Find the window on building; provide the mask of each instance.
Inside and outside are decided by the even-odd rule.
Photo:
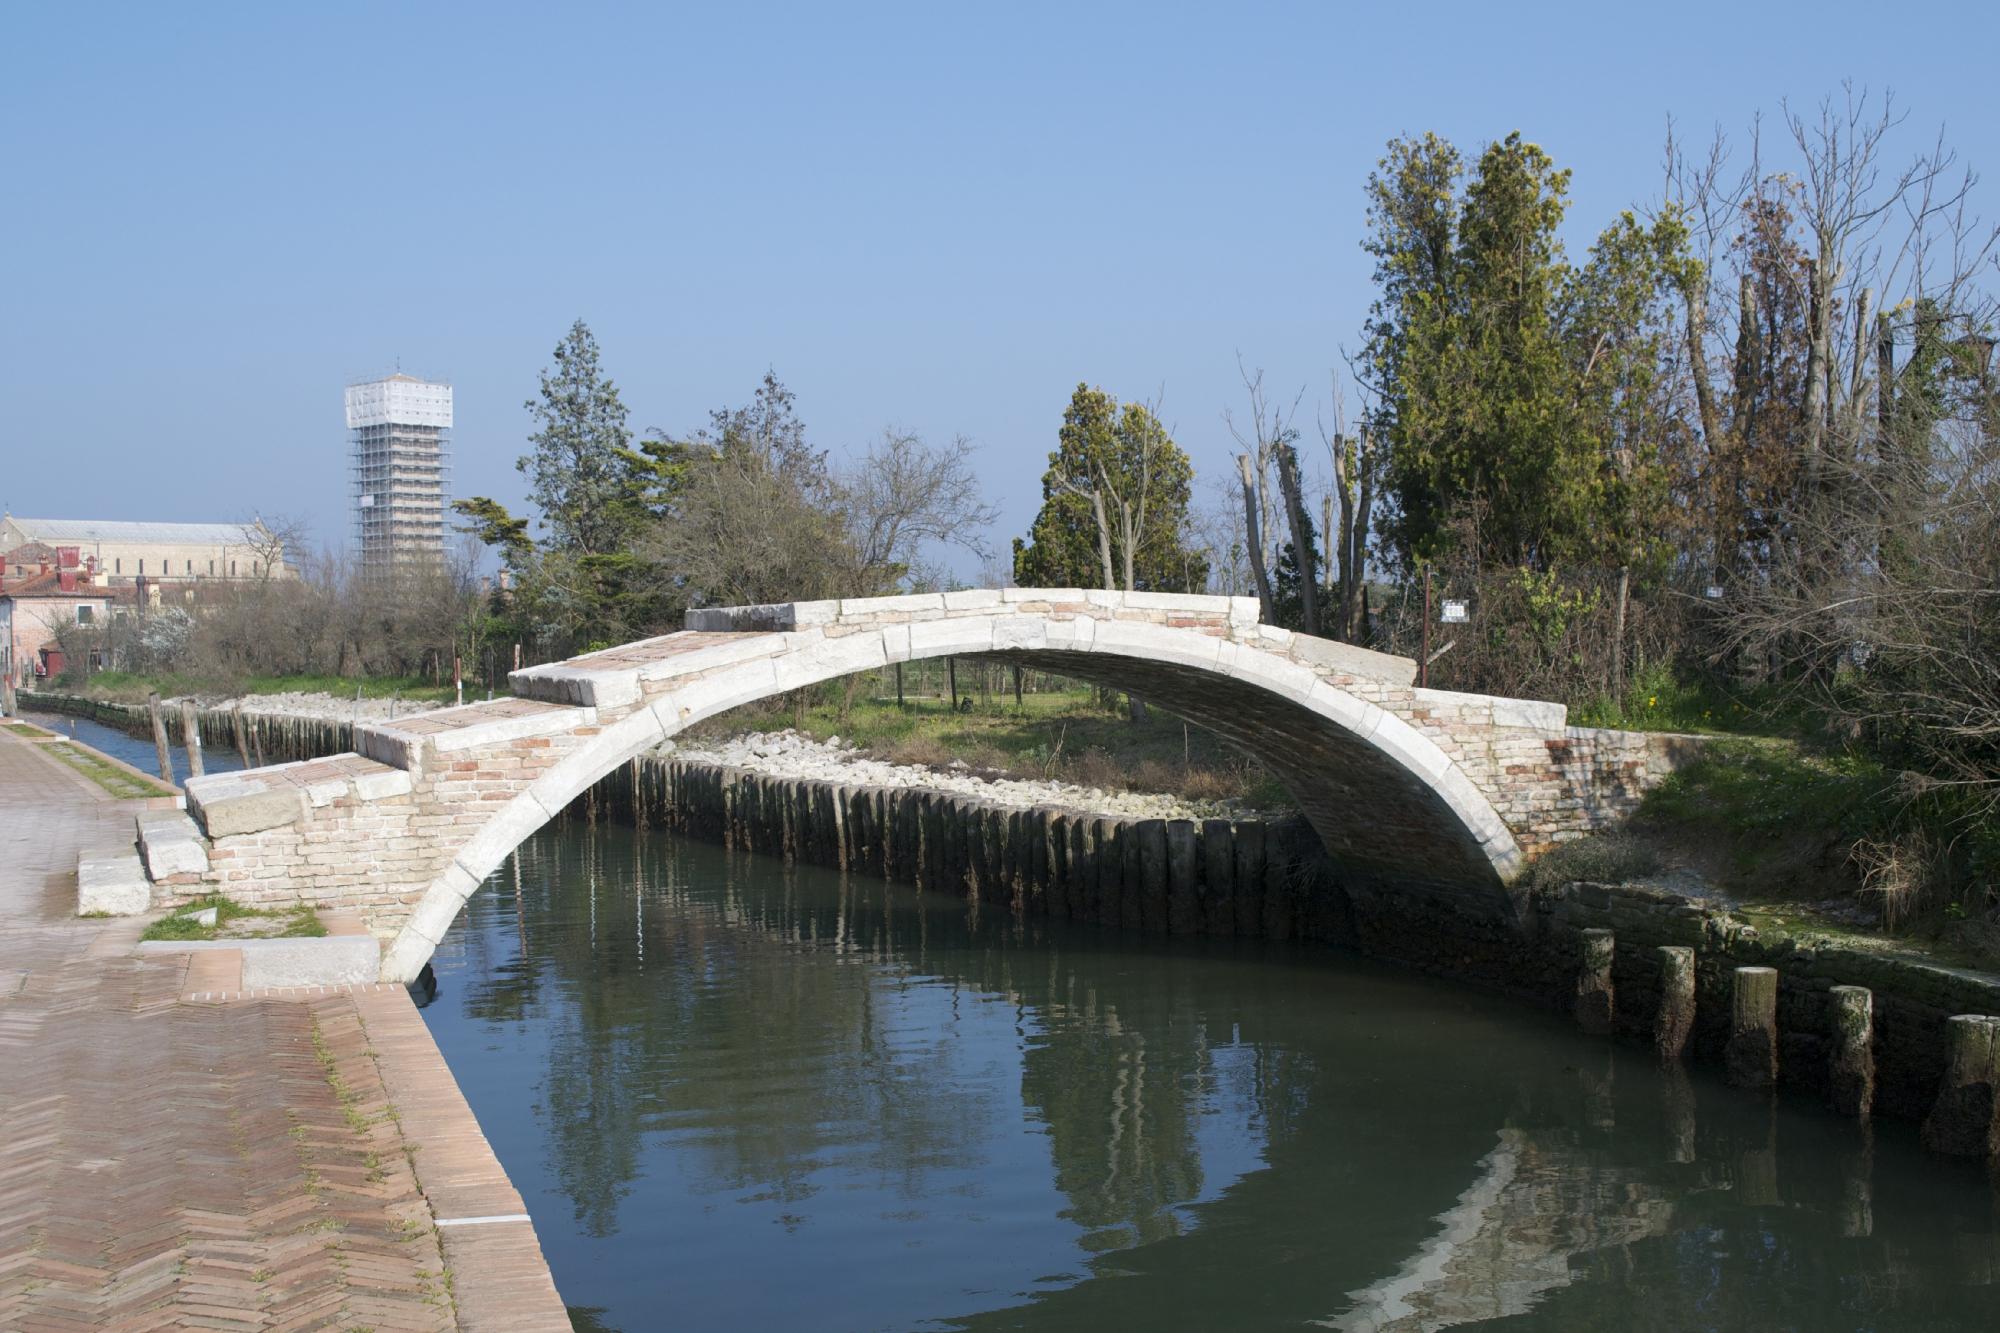
[[[215,571],[215,562],[212,558],[207,561],[207,571],[210,576],[214,575]]]
[[[122,573],[122,558],[114,559],[114,573]]]
[[[139,558],[137,571],[139,575],[143,576],[145,572],[145,562],[143,558]]]
[[[192,575],[192,563],[191,559],[185,562],[185,573]]]
[[[88,605],[79,605],[76,609],[76,622],[81,625],[88,625],[94,623],[94,608]]]
[[[229,562],[229,575],[233,578],[236,574],[236,562],[233,560]]]
[[[261,573],[261,561],[253,560],[252,565],[253,576]]]

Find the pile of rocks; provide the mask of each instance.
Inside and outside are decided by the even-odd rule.
[[[655,752],[688,761],[751,771],[777,777],[820,781],[851,786],[928,789],[973,797],[992,804],[1023,809],[1050,806],[1134,819],[1199,819],[1241,815],[1233,803],[1193,802],[1162,794],[1116,792],[1053,781],[982,775],[960,761],[944,767],[894,764],[868,757],[859,749],[836,735],[823,742],[788,729],[780,732],[742,734],[719,742],[665,743]]]

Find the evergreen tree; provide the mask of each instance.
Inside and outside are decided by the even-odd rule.
[[[542,515],[553,549],[589,556],[616,552],[624,532],[625,456],[631,439],[626,410],[613,383],[600,370],[598,344],[585,323],[579,319],[554,350],[555,365],[541,373],[539,394],[524,405],[539,427],[529,438],[533,451],[517,460],[517,469],[530,478],[530,495]]]
[[[1198,589],[1206,585],[1207,559],[1184,543],[1193,474],[1192,463],[1147,406],[1121,403],[1102,390],[1080,383],[1070,401],[1043,482],[1044,503],[1026,540],[1014,541],[1014,579],[1020,586],[1111,587],[1151,590]]]

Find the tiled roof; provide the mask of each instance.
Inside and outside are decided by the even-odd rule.
[[[253,523],[188,523],[99,520],[22,518],[9,515],[8,519],[26,539],[52,543],[93,542],[223,545],[244,545]]]

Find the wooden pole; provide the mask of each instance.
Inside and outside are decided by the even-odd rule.
[[[0,675],[0,713],[9,716],[17,716],[17,703],[14,673],[11,668],[4,675]]]
[[[183,744],[186,750],[190,778],[204,775],[204,767],[198,721],[194,703],[190,700],[183,700],[180,705],[180,716]]]
[[[231,725],[232,735],[243,767],[247,769],[253,767],[246,733],[246,724],[240,703],[231,711]]]
[[[894,663],[897,702],[899,709],[903,707],[905,702],[904,693],[904,671],[903,662]]]
[[[151,691],[148,697],[148,707],[159,770],[164,781],[170,785],[176,785],[172,766],[169,740],[162,713],[161,697],[157,691]]]
[[[1421,654],[1419,666],[1419,688],[1428,688],[1428,668],[1430,660],[1430,625],[1432,610],[1432,584],[1430,567],[1426,565],[1423,578],[1424,596],[1423,624],[1421,643]]]
[[[958,700],[955,669],[955,657],[947,657],[948,683],[950,697],[948,711],[956,713],[958,706]]]
[[[460,655],[454,653],[454,684],[456,704],[463,706],[463,691],[462,660]]]

